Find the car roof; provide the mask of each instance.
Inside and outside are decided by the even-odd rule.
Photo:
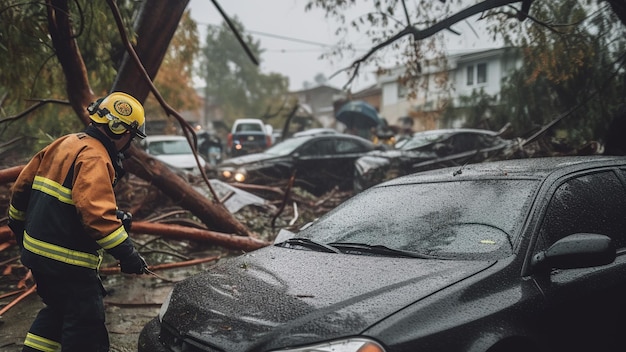
[[[335,133],[316,133],[306,134],[295,136],[290,137],[290,139],[312,139],[335,138],[333,139],[341,138],[354,139],[362,141],[371,142],[370,140],[357,135],[342,133],[339,132]]]
[[[245,123],[259,123],[259,122],[263,123],[263,120],[255,118],[240,118],[235,120],[234,124]]]
[[[150,135],[143,139],[147,142],[161,141],[180,140],[186,140],[186,136],[176,135]]]
[[[292,137],[297,137],[310,135],[329,134],[339,134],[339,132],[333,129],[329,128],[312,128],[314,129],[310,129],[294,133]]]
[[[429,134],[442,134],[447,133],[445,134],[462,133],[474,133],[492,135],[497,135],[498,133],[494,131],[481,129],[463,128],[450,128],[448,129],[441,129],[429,130],[416,132],[412,135]]]
[[[626,156],[615,156],[593,155],[591,156],[570,156],[535,158],[513,159],[464,165],[465,166],[450,167],[416,173],[400,177],[375,186],[384,186],[417,183],[451,181],[464,179],[523,178],[544,179],[554,174],[571,172],[593,167],[609,167],[626,166]]]

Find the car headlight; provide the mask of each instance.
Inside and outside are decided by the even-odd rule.
[[[173,288],[168,294],[165,299],[162,305],[161,306],[158,316],[159,321],[162,322],[163,318],[163,317],[167,311],[170,303],[173,291]]]
[[[231,178],[233,174],[234,173],[230,170],[226,169],[227,170],[222,170],[221,173],[222,177],[227,180]]]
[[[347,339],[337,340],[309,346],[292,349],[279,350],[281,352],[385,352],[385,350],[378,342],[364,338],[349,338]]]
[[[247,178],[247,173],[245,169],[239,169],[234,172],[233,177],[235,181],[243,183]]]

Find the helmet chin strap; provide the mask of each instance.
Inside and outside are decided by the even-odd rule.
[[[133,138],[130,138],[127,142],[119,151],[120,154],[122,154],[127,150],[128,150],[132,142]]]

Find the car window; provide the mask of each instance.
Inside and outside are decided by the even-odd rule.
[[[254,123],[242,123],[237,125],[236,130],[238,132],[242,132],[253,131],[262,132],[263,130],[262,126],[258,124]]]
[[[364,151],[365,148],[360,144],[354,141],[350,140],[337,140],[336,147],[336,152],[339,153],[351,153]]]
[[[478,139],[479,135],[470,133],[460,133],[452,136],[451,141],[451,153],[460,153],[473,150],[479,147],[478,143]]]
[[[193,153],[190,146],[186,139],[182,139],[180,140],[176,140],[156,141],[149,143],[148,148],[148,152],[153,155],[157,155],[184,154],[191,154]]]
[[[299,235],[322,243],[343,242],[382,245],[395,249],[406,250],[448,258],[469,259],[501,258],[511,254],[516,235],[525,218],[538,184],[536,180],[468,180],[461,181],[373,188],[368,190],[368,197],[357,197],[345,202],[304,230]]]
[[[295,138],[288,138],[278,143],[267,149],[266,149],[264,153],[279,156],[284,156],[289,154],[293,152],[299,148],[309,140],[312,138],[310,137],[299,137]]]
[[[329,155],[334,154],[334,145],[333,140],[327,139],[324,139],[315,141],[306,145],[300,150],[300,156],[314,156]]]
[[[559,239],[575,233],[593,233],[606,235],[612,238],[617,248],[626,247],[626,190],[614,172],[603,172],[575,178],[564,183],[556,189],[551,199],[543,220],[537,245],[537,251],[544,250]]]
[[[399,146],[399,149],[406,150],[411,150],[420,148],[429,145],[433,144],[435,142],[440,141],[445,138],[450,134],[447,133],[416,133],[408,140],[404,143]]]

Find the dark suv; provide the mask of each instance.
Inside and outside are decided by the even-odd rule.
[[[296,234],[282,231],[272,246],[221,261],[206,271],[176,284],[157,317],[144,327],[138,342],[139,352],[189,351],[268,352],[359,352],[415,352],[623,351],[626,304],[626,157],[592,156],[514,160],[468,165],[458,174],[459,167],[440,169],[396,178],[355,195]]]

